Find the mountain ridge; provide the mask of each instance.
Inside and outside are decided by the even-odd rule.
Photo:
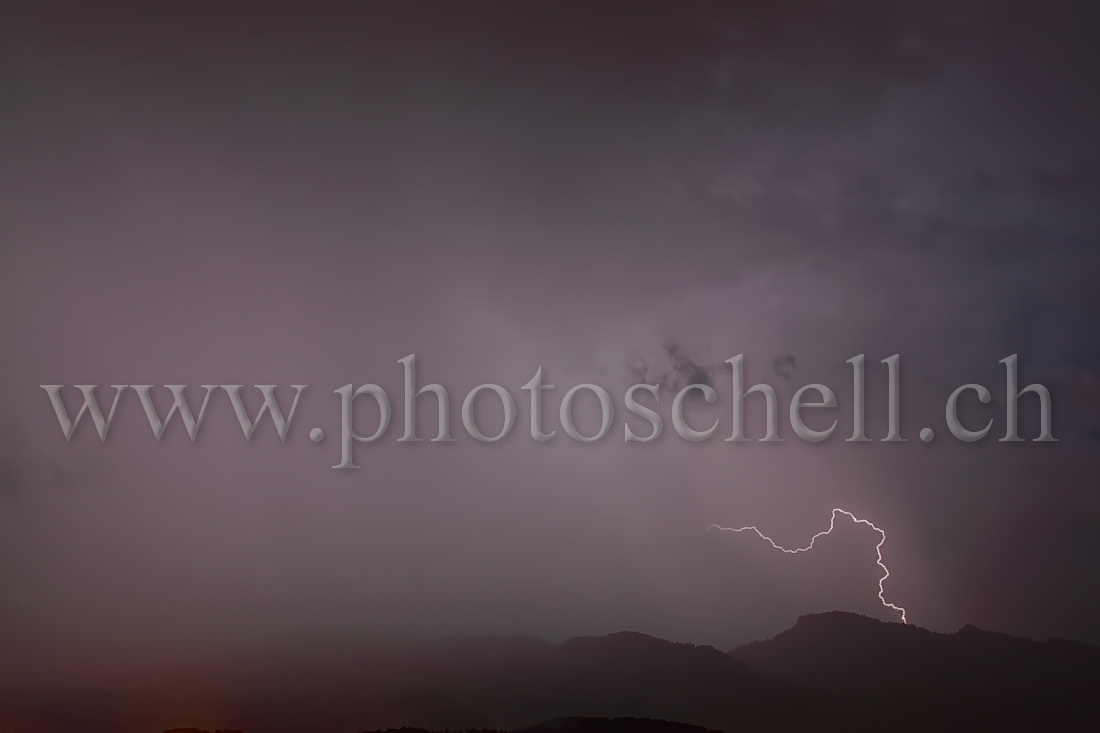
[[[466,729],[518,730],[563,720],[583,731],[623,730],[624,723],[592,722],[622,720],[670,721],[708,731],[836,729],[850,732],[985,729],[1015,731],[1047,729],[1053,719],[1061,730],[1100,729],[1093,691],[1100,688],[1100,648],[1071,642],[1028,640],[969,627],[947,634],[844,612],[806,615],[778,635],[724,652],[711,646],[669,641],[634,631],[570,638],[555,644],[528,637],[463,637],[388,643],[368,653],[345,649],[333,654],[258,656],[253,665],[229,663],[146,680],[143,686],[107,693],[0,690],[0,728],[39,733],[145,733],[173,728],[225,729],[256,733],[318,733],[413,728],[421,730]]]

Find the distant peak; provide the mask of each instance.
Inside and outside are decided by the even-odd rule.
[[[567,646],[584,645],[603,645],[615,647],[629,646],[633,647],[678,646],[678,644],[664,639],[636,631],[630,631],[624,630],[603,635],[595,636],[581,636],[569,638],[562,643]]]
[[[662,639],[636,631],[628,630],[624,630],[601,635],[591,635],[571,637],[566,642],[579,641],[607,640],[610,641],[618,640],[631,641],[644,641],[649,642],[653,641],[669,643]]]
[[[1033,640],[1022,637],[1017,637],[1006,633],[986,630],[973,625],[974,624],[967,624],[954,633],[958,636],[975,639],[979,638],[990,641],[995,640],[1018,642],[1032,642]]]
[[[885,624],[886,622],[861,614],[853,612],[835,610],[825,612],[802,615],[797,620],[794,626],[843,624],[847,625],[862,624]]]

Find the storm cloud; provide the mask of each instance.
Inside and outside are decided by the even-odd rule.
[[[776,633],[800,614],[840,607],[892,619],[876,598],[875,534],[855,526],[799,559],[705,527],[755,525],[791,545],[824,528],[836,506],[885,528],[890,595],[917,624],[948,631],[968,623],[1012,633],[1099,641],[1100,593],[1086,578],[1100,556],[1093,375],[1100,373],[1096,286],[1100,150],[1095,8],[1089,3],[752,3],[372,5],[299,10],[239,5],[16,12],[0,31],[0,186],[2,394],[0,492],[0,665],[7,680],[89,675],[288,640],[306,645],[375,634],[523,633],[549,638],[630,629],[724,647]],[[375,382],[400,395],[402,356],[417,353],[419,381],[442,383],[457,401],[478,383],[497,382],[515,393],[542,366],[552,416],[568,386],[592,381],[619,396],[633,382],[714,386],[719,403],[692,402],[692,421],[724,421],[713,441],[625,445],[620,425],[598,444],[528,441],[521,431],[498,443],[361,445],[361,471],[336,471],[337,443],[305,439],[314,425],[336,435],[340,385]],[[41,384],[310,384],[285,445],[269,423],[246,443],[223,398],[194,444],[173,424],[158,445],[132,398],[103,445],[89,428],[65,443]],[[918,441],[920,427],[942,424],[945,399],[957,385],[980,381],[1004,405],[1004,356],[1019,353],[1023,384],[1040,381],[1053,391],[1056,443]],[[729,358],[744,353],[748,383],[770,382],[786,405],[802,383],[828,383],[840,402],[838,435],[825,443],[728,443]],[[884,435],[887,356],[902,357],[904,443],[848,443],[852,356],[867,355],[870,434]],[[1037,405],[1021,401],[1024,436],[1037,433]],[[435,428],[433,400],[421,399],[419,423]],[[751,403],[750,436],[763,435],[762,411]]]

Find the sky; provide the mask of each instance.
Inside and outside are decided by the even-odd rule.
[[[896,621],[877,598],[876,532],[844,521],[813,553],[785,556],[750,535],[707,532],[708,525],[756,526],[784,546],[802,546],[839,506],[885,530],[886,598],[907,609],[909,622],[946,632],[967,624],[1035,638],[1058,636],[1100,643],[1098,444],[1100,437],[1100,341],[1096,340],[1100,167],[1100,68],[1094,53],[1097,12],[1089,2],[814,3],[769,1],[730,3],[495,3],[315,5],[276,10],[252,4],[16,10],[0,29],[0,609],[0,680],[100,679],[125,670],[274,645],[343,644],[380,636],[523,633],[551,640],[627,629],[722,648],[776,634],[803,614],[841,608]],[[285,444],[269,422],[245,442],[224,393],[216,396],[194,445],[177,423],[155,442],[134,394],[125,395],[105,443],[86,424],[66,443],[42,384],[128,384],[265,384],[308,384]],[[392,397],[395,421],[383,440],[355,446],[360,470],[339,470],[339,386],[380,383]],[[450,393],[454,443],[400,443],[402,358],[416,353],[418,381],[441,383]],[[747,384],[769,382],[779,395],[781,443],[729,443],[730,357],[744,353]],[[1003,443],[1004,356],[1019,354],[1021,382],[1050,388],[1056,442]],[[563,435],[556,412],[566,389],[585,382],[605,386],[618,408],[608,437],[585,445]],[[504,385],[518,401],[516,429],[497,444],[473,441],[459,421],[463,396],[483,382]],[[836,390],[838,429],[815,445],[793,438],[785,410],[797,388],[817,381]],[[650,444],[625,443],[623,393],[640,378],[660,383],[666,433]],[[957,385],[984,383],[994,401],[962,410],[969,425],[996,418],[989,439],[967,445],[949,438],[943,404]],[[692,425],[721,421],[714,439],[681,441],[667,425],[673,386],[702,380],[717,390],[717,404],[688,400]],[[851,443],[851,357],[866,354],[869,443]],[[544,444],[529,438],[526,384],[540,367],[549,385],[544,418],[559,434]],[[900,354],[902,443],[886,443],[886,366],[888,356]],[[1021,435],[1038,435],[1037,398],[1021,397]],[[356,403],[357,429],[366,436],[378,419],[365,398]],[[485,394],[475,410],[491,433],[502,412]],[[434,435],[435,414],[429,397],[417,404],[422,435]],[[764,412],[748,397],[748,435],[762,437]],[[578,398],[578,426],[592,432],[594,401]],[[921,427],[937,426],[935,441],[918,440]]]

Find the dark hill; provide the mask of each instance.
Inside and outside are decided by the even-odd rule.
[[[632,718],[599,718],[574,717],[570,718],[556,718],[515,733],[716,733],[698,726],[660,720]]]
[[[1100,714],[1092,700],[1100,685],[1100,648],[1058,640],[1040,642],[984,631],[970,625],[952,634],[941,634],[917,627],[884,622],[851,613],[833,612],[801,617],[793,627],[766,641],[756,642],[732,650],[729,654],[765,676],[853,701],[865,709],[887,711],[910,710],[919,719],[935,720],[940,726],[964,719],[990,726],[994,721],[1003,729],[1019,729],[1043,721],[1060,721],[1063,729],[1100,722]]]
[[[536,725],[518,730],[512,733],[718,733],[698,726],[661,720],[630,718],[565,717],[552,719]],[[403,728],[374,731],[368,733],[433,733],[425,729]],[[487,729],[468,729],[453,731],[449,733],[508,733]]]
[[[284,651],[213,663],[179,673],[148,678],[116,692],[0,690],[0,729],[36,733],[144,733],[189,725],[207,729],[225,728],[254,733],[314,733],[411,728],[422,730],[523,730],[532,733],[699,733],[702,729],[731,731],[947,731],[1100,730],[1100,712],[1093,699],[1100,686],[1100,649],[1062,641],[1035,642],[968,627],[950,635],[840,612],[805,617],[777,637],[723,653],[711,647],[670,642],[636,633],[574,638],[558,645],[525,638],[457,638],[298,654]]]

